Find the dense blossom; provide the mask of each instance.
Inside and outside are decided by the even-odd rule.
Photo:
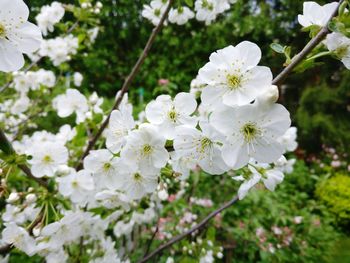
[[[88,50],[100,31],[95,20],[87,28],[84,19],[78,21],[84,34],[76,34],[73,30],[42,41],[38,28],[26,21],[30,12],[21,0],[4,0],[0,4],[0,71],[16,71],[24,64],[22,53],[28,53],[33,62],[43,59],[52,62],[51,70],[39,69],[14,72],[10,76],[13,80],[9,85],[9,97],[0,101],[0,118],[5,134],[16,152],[10,147],[8,156],[0,155],[1,195],[5,195],[2,217],[3,225],[0,244],[11,245],[30,256],[37,255],[44,258],[46,262],[68,262],[74,257],[79,261],[82,254],[90,262],[128,262],[129,252],[134,250],[138,233],[146,235],[154,231],[154,238],[161,240],[170,239],[174,233],[183,233],[198,223],[200,217],[191,209],[216,207],[214,199],[192,196],[197,182],[207,175],[219,177],[220,184],[234,180],[241,184],[232,193],[236,191],[240,200],[244,198],[255,188],[273,191],[293,169],[296,160],[287,153],[297,150],[297,128],[291,126],[289,111],[278,103],[278,88],[272,84],[271,68],[259,65],[262,55],[260,48],[254,43],[246,41],[225,47],[212,53],[191,84],[191,92],[179,92],[173,96],[163,94],[146,104],[144,108],[136,107],[135,111],[124,91],[117,94],[118,106],[111,110],[106,107],[111,101],[100,98],[97,91],[87,95],[88,77],[66,64],[81,50]],[[194,18],[209,25],[236,2],[225,0],[195,0],[192,7],[178,5],[171,8],[166,22],[182,25]],[[66,12],[86,15],[99,14],[104,6],[99,2],[83,1],[80,6],[66,5],[56,2],[41,8],[35,20],[46,37],[65,16]],[[196,231],[191,245],[182,247],[182,252],[195,257],[199,262],[208,263],[223,258],[223,248],[214,247],[212,240],[203,241]],[[325,26],[337,3],[320,6],[313,2],[305,2],[303,15],[299,15],[298,20],[303,27]],[[349,38],[338,32],[329,34],[319,47],[324,48],[350,68]],[[168,0],[152,0],[140,14],[154,25],[158,25],[168,5]],[[170,222],[171,231],[165,228],[170,219],[162,217],[162,212],[167,209],[164,205],[181,199],[182,215],[175,211],[179,222]],[[45,129],[54,116],[63,125],[49,131]],[[48,188],[28,184],[27,180],[34,179]],[[16,164],[21,167],[30,178],[24,178],[16,169]],[[30,118],[43,117],[45,121],[30,122]],[[218,213],[214,223],[220,225],[222,217]],[[282,233],[281,229],[273,226],[272,230],[277,235]],[[177,262],[172,257],[168,257],[166,263]],[[157,224],[152,230],[143,225]],[[103,136],[94,142],[95,133]],[[44,109],[36,113],[36,104]],[[295,217],[296,222],[302,223],[301,217]],[[85,37],[89,45],[82,45]],[[191,251],[197,245],[201,250]],[[264,235],[261,229],[256,236]],[[340,162],[335,156],[333,162]]]
[[[22,53],[31,53],[35,51],[39,48],[42,37],[39,28],[33,24],[27,21],[29,16],[29,10],[25,3],[21,0],[2,0],[0,4],[0,71],[8,72],[18,70],[24,66],[24,59]]]

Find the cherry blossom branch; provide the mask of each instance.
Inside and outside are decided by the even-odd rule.
[[[169,0],[168,5],[159,23],[153,30],[141,54],[129,75],[125,80],[121,89],[117,97],[114,105],[112,109],[109,113],[94,137],[90,140],[86,149],[80,158],[79,162],[77,165],[77,170],[81,170],[83,167],[83,160],[89,153],[93,148],[105,129],[107,128],[112,111],[118,109],[119,106],[124,96],[128,91],[132,82],[135,78],[144,62],[154,42],[156,37],[161,30],[164,23],[168,16],[168,14],[174,1],[175,0]]]
[[[281,85],[282,83],[295,68],[295,67],[303,61],[307,56],[330,32],[328,25],[334,17],[338,15],[339,8],[340,6],[344,1],[345,0],[340,0],[337,7],[334,11],[331,16],[327,22],[326,26],[322,27],[321,29],[315,37],[309,41],[307,45],[302,49],[303,50],[293,57],[291,63],[280,73],[275,77],[272,83],[274,85]]]
[[[39,63],[43,58],[44,57],[40,57],[36,60],[31,62],[31,64],[26,67],[23,71],[25,73],[26,73]],[[65,34],[66,35],[70,34],[78,25],[79,23],[79,21],[76,21],[67,31]],[[1,93],[12,85],[13,81],[12,79],[11,81],[8,81],[2,88],[1,86],[0,93]]]
[[[146,262],[164,250],[170,247],[174,244],[180,241],[194,232],[201,229],[202,228],[213,218],[224,210],[230,207],[238,201],[238,197],[236,196],[228,202],[216,210],[212,212],[199,223],[187,231],[173,238],[166,243],[166,244],[162,245],[152,252],[140,260],[139,263],[143,263]]]
[[[0,129],[0,147],[3,152],[8,155],[15,155],[17,154],[14,149],[12,145],[6,136],[2,129]],[[35,180],[37,183],[46,188],[48,187],[48,185],[46,181],[42,179],[34,177],[30,169],[27,165],[23,164],[17,164],[18,168],[19,168],[31,179]]]
[[[312,39],[308,43],[303,49],[300,53],[293,57],[292,62],[279,74],[274,78],[273,83],[275,85],[279,85],[283,83],[283,82],[296,66],[302,62],[307,56],[326,36],[330,31],[328,27],[329,22],[336,16],[337,16],[340,5],[342,4],[344,0],[340,0],[336,9],[332,14],[328,21],[326,26],[322,27],[319,33]],[[151,259],[155,256],[171,246],[177,242],[181,241],[181,240],[190,235],[197,230],[205,226],[209,221],[211,219],[224,210],[228,208],[238,201],[238,197],[235,197],[230,201],[211,213],[198,224],[186,232],[177,236],[173,238],[165,244],[159,247],[151,253],[145,256],[138,263],[142,263],[146,262]]]

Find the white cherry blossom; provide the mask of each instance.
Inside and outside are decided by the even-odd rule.
[[[160,132],[165,138],[170,140],[174,139],[175,133],[175,127],[181,125],[188,125],[194,127],[197,123],[196,117],[191,116],[196,109],[197,103],[193,94],[181,92],[177,94],[173,101],[170,96],[166,95],[162,95],[158,96],[156,100],[151,102],[147,105],[145,110],[147,119],[150,123],[158,126]]]
[[[298,22],[304,27],[308,27],[314,25],[322,27],[326,25],[332,14],[338,6],[338,2],[333,2],[326,4],[322,6],[315,2],[309,1],[307,1],[303,3],[303,13],[302,15],[298,15]]]
[[[169,158],[169,154],[165,147],[166,139],[160,134],[158,129],[154,125],[148,124],[141,124],[138,130],[135,130],[129,133],[125,147],[121,150],[121,156],[124,162],[131,165],[135,166],[139,165],[142,171],[157,170],[165,166]]]
[[[254,104],[250,104],[244,106],[233,108],[229,108],[219,111],[214,111],[210,118],[210,122],[215,128],[226,136],[227,141],[224,145],[222,151],[223,157],[227,165],[235,169],[240,168],[247,164],[250,158],[253,158],[259,162],[266,163],[277,161],[283,153],[284,149],[277,139],[285,133],[289,127],[291,122],[288,111],[281,105],[277,104],[273,105],[269,108],[264,108]]]
[[[29,10],[26,4],[21,0],[1,0],[0,3],[0,71],[9,72],[18,70],[23,67],[24,63],[23,53],[31,53],[37,50],[40,46],[42,38],[40,30],[37,26],[27,21],[29,16]]]
[[[226,105],[231,106],[239,106],[248,104],[265,92],[271,86],[272,80],[272,75],[271,70],[267,67],[261,66],[257,66],[261,58],[261,49],[255,44],[245,40],[236,46],[229,46],[214,53],[210,57],[210,61],[202,68],[199,71],[198,77],[199,81],[207,85],[202,91],[201,98],[203,104],[217,104],[222,102]]]

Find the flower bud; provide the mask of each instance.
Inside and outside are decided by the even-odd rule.
[[[34,194],[28,194],[25,198],[27,203],[31,204],[34,203],[37,199],[36,195]]]
[[[18,193],[16,192],[14,192],[10,194],[7,200],[9,204],[10,203],[13,203],[19,200],[20,197]]]

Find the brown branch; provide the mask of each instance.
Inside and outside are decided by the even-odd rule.
[[[120,92],[118,96],[112,109],[93,138],[90,140],[86,149],[80,158],[79,162],[76,167],[80,171],[83,167],[83,160],[89,153],[93,148],[105,129],[107,128],[112,111],[118,108],[124,96],[128,91],[132,82],[135,78],[140,69],[144,62],[154,42],[156,37],[160,31],[167,17],[172,5],[175,0],[170,0],[168,5],[159,23],[153,30],[150,36],[144,49],[129,75],[125,80]]]
[[[2,129],[0,129],[0,148],[5,154],[10,155],[15,155],[17,154],[14,149],[12,145],[6,136]],[[48,187],[48,185],[46,181],[42,179],[38,178],[35,177],[32,173],[30,169],[27,165],[23,164],[18,164],[17,166],[30,178],[36,181],[37,183],[46,188]]]
[[[326,26],[322,27],[321,29],[315,37],[309,41],[307,45],[303,48],[303,50],[293,57],[293,58],[290,64],[279,74],[275,77],[272,83],[274,85],[281,85],[282,83],[287,77],[295,68],[298,64],[302,62],[307,56],[330,32],[329,28],[328,27],[329,22],[336,16],[338,15],[339,8],[340,6],[344,1],[345,0],[340,0],[337,7],[332,14],[327,23]]]
[[[189,230],[173,238],[166,243],[166,244],[162,245],[152,252],[140,260],[139,263],[143,263],[146,262],[169,247],[181,240],[190,235],[194,232],[200,229],[206,225],[211,219],[224,210],[228,208],[238,201],[238,197],[237,196],[216,210],[212,212],[206,217],[198,224],[193,227]]]

